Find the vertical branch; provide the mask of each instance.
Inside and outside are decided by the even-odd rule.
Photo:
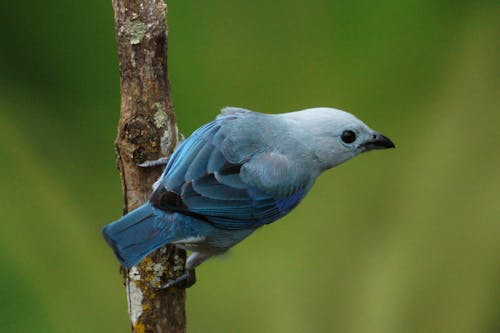
[[[151,192],[151,186],[161,173],[160,168],[138,168],[138,163],[170,155],[178,142],[178,135],[170,92],[167,70],[167,43],[166,4],[161,0],[112,0],[115,13],[115,26],[120,68],[121,98],[121,109],[115,146],[119,171],[121,176],[125,205],[125,212],[135,209],[147,200]],[[185,290],[177,287],[162,291],[155,288],[166,281],[182,274],[185,264],[185,252],[168,246],[158,250],[125,274],[125,280],[131,323],[133,332],[148,332],[179,333],[185,331]]]

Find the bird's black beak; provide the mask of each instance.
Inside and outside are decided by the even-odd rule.
[[[395,144],[387,137],[382,134],[377,132],[373,132],[369,139],[364,143],[362,145],[363,150],[366,151],[377,149],[382,149],[395,148]]]

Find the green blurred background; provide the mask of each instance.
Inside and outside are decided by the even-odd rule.
[[[299,208],[278,223],[263,228],[224,257],[204,264],[198,271],[198,283],[188,291],[188,332],[339,332],[346,333],[467,332],[500,333],[500,177],[499,170],[500,6],[494,1],[383,0],[379,1],[168,1],[170,34],[169,65],[179,129],[186,134],[215,117],[222,106],[233,105],[264,112],[284,112],[315,106],[332,106],[350,111],[397,142],[398,149],[363,155],[323,175]],[[0,152],[2,160],[0,178],[0,332],[129,332],[125,296],[114,255],[101,238],[100,227],[121,215],[122,197],[113,148],[119,109],[119,79],[111,1],[0,1]]]

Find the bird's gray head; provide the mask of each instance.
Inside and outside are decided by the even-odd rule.
[[[395,146],[391,140],[382,134],[371,129],[361,121],[351,114],[343,111],[331,108],[313,108],[287,114],[290,120],[298,124],[302,129],[307,142],[306,144],[312,149],[321,169],[325,170],[333,167],[352,158],[361,153],[376,149],[394,148]]]

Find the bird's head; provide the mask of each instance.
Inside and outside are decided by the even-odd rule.
[[[308,138],[308,144],[313,151],[321,169],[324,170],[331,168],[352,158],[361,153],[377,149],[395,148],[394,143],[384,135],[370,128],[352,114],[339,110],[331,108],[314,108],[292,113],[295,120],[302,124]]]

